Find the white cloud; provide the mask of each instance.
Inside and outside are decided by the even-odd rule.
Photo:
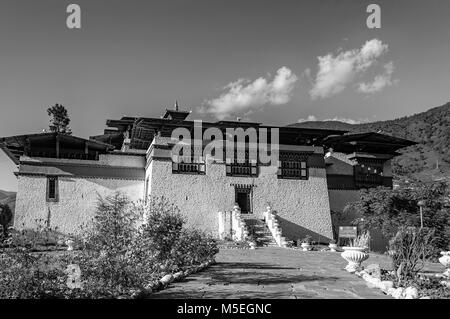
[[[357,120],[349,118],[335,117],[331,119],[326,119],[323,121],[337,121],[346,123],[351,124],[356,124],[367,123],[368,121],[368,119],[357,119]]]
[[[301,123],[309,121],[324,121],[322,122],[329,121],[337,121],[346,123],[351,124],[357,124],[366,123],[370,120],[366,119],[359,119],[357,120],[349,118],[337,117],[320,120],[315,116],[314,115],[310,115],[306,118],[303,118],[298,120],[299,123]]]
[[[261,77],[252,82],[247,79],[241,79],[230,83],[224,87],[225,92],[221,94],[218,98],[206,101],[206,107],[200,111],[213,114],[220,120],[225,118],[234,113],[238,113],[243,112],[247,114],[253,109],[261,108],[266,105],[280,105],[288,103],[291,98],[291,92],[298,78],[288,67],[281,67],[276,74],[271,82],[265,78]]]
[[[331,53],[324,56],[319,56],[318,70],[313,87],[310,91],[310,95],[312,99],[323,98],[329,97],[342,91],[354,80],[356,76],[363,73],[378,60],[377,59],[388,51],[388,45],[377,39],[372,39],[364,44],[361,49],[357,49],[341,52],[335,56]]]
[[[387,87],[397,83],[399,80],[392,80],[392,76],[394,69],[394,65],[392,61],[384,65],[385,72],[382,74],[376,76],[373,82],[369,83],[364,83],[362,82],[358,84],[357,90],[362,93],[367,93],[367,94],[379,92],[380,91]]]
[[[309,115],[307,118],[299,119],[298,122],[301,123],[311,121],[316,121],[319,119],[315,118],[317,117],[313,115]]]

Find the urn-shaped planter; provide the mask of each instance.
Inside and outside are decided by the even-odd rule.
[[[331,252],[336,252],[337,246],[338,248],[337,244],[333,243],[330,243],[329,246]]]
[[[348,264],[345,268],[348,272],[352,272],[358,271],[361,267],[361,263],[366,260],[368,259],[369,255],[366,251],[366,247],[343,247],[344,252],[340,254],[348,263]]]
[[[73,251],[74,249],[74,243],[75,243],[73,239],[69,239],[65,242],[68,247],[67,250],[69,251]]]
[[[442,257],[439,258],[439,262],[446,268],[446,272],[445,270],[444,275],[445,276],[449,278],[450,278],[450,251],[445,251],[441,252]]]
[[[310,251],[311,249],[311,245],[308,243],[301,243],[302,250],[305,251]]]

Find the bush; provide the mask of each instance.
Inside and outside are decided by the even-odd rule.
[[[211,259],[219,252],[216,240],[210,235],[198,230],[189,230],[183,230],[180,237],[173,250],[172,257],[176,265],[181,268],[190,265],[200,264]]]
[[[143,205],[143,209],[145,222],[141,227],[138,241],[145,245],[146,249],[156,253],[154,257],[159,262],[167,261],[171,257],[173,248],[175,247],[181,236],[182,229],[184,224],[184,220],[178,208],[164,197],[157,198],[149,197],[146,204]]]
[[[183,229],[184,222],[177,207],[164,198],[149,198],[148,204],[130,202],[126,197],[119,193],[104,199],[100,198],[92,227],[84,237],[84,244],[81,251],[67,252],[37,253],[33,251],[43,235],[39,232],[21,232],[10,236],[8,240],[8,248],[0,251],[0,298],[119,298],[136,296],[143,291],[146,285],[168,273],[202,263],[213,258],[218,251],[216,241],[209,235],[197,230]],[[80,273],[76,279],[67,270],[67,266],[80,268]],[[71,282],[72,278],[78,283],[75,288]]]
[[[409,187],[405,188],[392,189],[384,187],[380,187],[367,190],[364,189],[360,191],[360,200],[349,205],[349,209],[356,211],[362,215],[364,221],[360,225],[365,229],[370,229],[375,228],[380,229],[386,238],[390,238],[394,236],[399,228],[403,226],[420,227],[420,216],[418,202],[424,199],[425,205],[423,208],[423,226],[434,230],[435,234],[435,239],[433,242],[433,259],[439,258],[439,252],[448,249],[450,242],[450,208],[448,204],[449,192],[448,185],[444,182],[437,182],[432,184],[420,183],[410,183]]]
[[[48,228],[39,227],[37,230],[26,229],[19,231],[14,230],[9,233],[8,240],[4,240],[4,247],[26,247],[32,251],[36,251],[47,250],[50,248],[64,245],[65,241],[70,237],[63,234],[54,229]]]
[[[142,217],[142,213],[135,206],[126,196],[120,193],[116,193],[105,198],[99,197],[95,216],[93,222],[92,228],[85,233],[85,243],[87,248],[98,252],[103,251],[114,254],[120,253],[126,251],[137,234],[136,229],[139,221]]]
[[[434,230],[422,229],[411,227],[401,227],[395,236],[389,241],[389,253],[391,257],[393,266],[398,284],[416,278],[417,274],[423,267],[426,260],[430,255],[434,238]]]
[[[7,204],[1,204],[0,202],[0,240],[3,236],[3,238],[7,236],[8,228],[11,222],[13,217],[12,212],[10,208]]]
[[[67,276],[62,265],[66,264],[68,255],[57,255],[38,253],[32,253],[29,249],[16,247],[9,250],[4,250],[0,255],[0,299],[14,299],[18,298],[23,299],[62,298],[71,293],[65,282]]]
[[[141,262],[146,264],[147,269],[154,273],[157,271],[172,272],[191,265],[196,265],[213,258],[218,251],[217,244],[215,240],[209,235],[196,229],[183,229],[184,223],[185,222],[178,208],[164,197],[154,198],[150,196],[145,204],[141,203],[141,209],[143,212],[145,222],[141,226],[133,250],[133,257]]]

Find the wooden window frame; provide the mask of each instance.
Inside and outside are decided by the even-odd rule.
[[[280,179],[309,180],[309,175],[308,156],[304,154],[300,153],[289,152],[280,154],[280,159],[278,162],[277,178]],[[300,174],[285,174],[290,171],[298,171]]]
[[[46,201],[49,202],[59,202],[59,180],[58,176],[47,176],[46,196]],[[52,180],[54,183],[54,197],[50,197],[50,189]]]
[[[199,175],[206,175],[206,164],[202,156],[198,161],[193,158],[189,159],[184,159],[181,155],[181,161],[175,160],[172,157],[172,173],[175,174]],[[189,167],[194,168],[191,170],[184,170],[179,168],[181,167]]]

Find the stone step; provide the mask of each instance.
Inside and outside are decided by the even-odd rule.
[[[260,219],[254,218],[246,218],[246,225],[249,231],[249,235],[250,234],[254,235],[257,246],[262,247],[278,247],[278,246],[272,235],[271,231],[268,228],[264,220],[265,219]]]

